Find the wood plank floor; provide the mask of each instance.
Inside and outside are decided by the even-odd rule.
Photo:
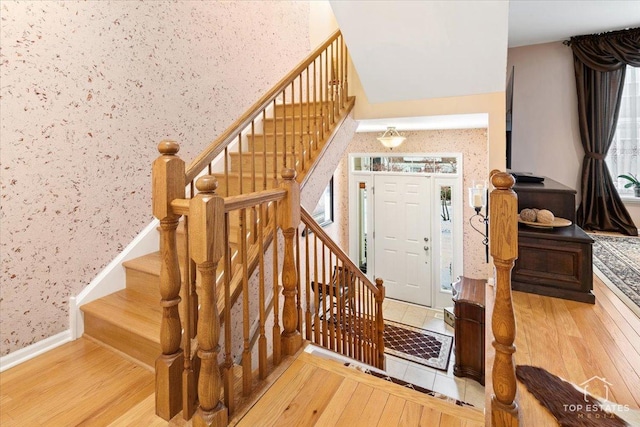
[[[611,383],[608,399],[635,409],[640,407],[640,319],[613,294],[598,278],[594,276],[595,305],[586,304],[560,299],[519,292],[514,292],[513,296],[517,327],[515,359],[517,364],[538,366],[566,380],[578,385],[597,375]],[[533,396],[519,382],[518,393],[522,426],[552,426],[558,425],[548,412],[540,406]]]
[[[136,406],[140,402],[154,393],[154,375],[151,371],[88,339],[81,338],[8,370],[0,374],[0,423],[3,427],[16,426],[104,426]]]
[[[443,426],[478,427],[484,425],[484,416],[482,411],[468,407],[462,407],[408,389],[343,366],[339,363],[302,353],[292,365],[237,425],[242,427],[265,426],[385,426]]]
[[[60,347],[0,374],[0,426],[74,426],[78,425],[113,426],[163,426],[168,424],[154,415],[154,375],[149,370],[90,340],[83,338]],[[514,292],[514,306],[517,320],[516,363],[538,365],[578,385],[597,374],[611,383],[610,399],[633,408],[640,408],[640,321],[599,279],[594,278],[595,305],[586,304],[518,292]],[[420,419],[428,426],[449,425],[482,426],[482,414],[471,415],[462,409],[439,401],[426,406],[424,397],[392,384],[380,387],[374,378],[336,364],[325,366],[322,360],[303,353],[240,423],[244,426],[261,425],[347,425],[420,425]],[[518,394],[522,426],[557,426],[554,420],[520,384]],[[257,411],[263,411],[259,424],[253,424]],[[190,425],[183,421],[174,419],[170,425]],[[491,351],[486,360],[491,367]]]

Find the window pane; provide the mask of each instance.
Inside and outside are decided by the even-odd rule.
[[[456,157],[434,157],[412,156],[388,156],[383,157],[362,157],[354,158],[353,167],[354,171],[398,172],[407,173],[426,173],[449,174],[456,174],[458,167]]]
[[[625,195],[633,195],[633,188],[623,188],[629,181],[617,177],[622,174],[632,174],[637,176],[640,171],[640,158],[639,154],[640,138],[640,69],[628,66],[626,73],[620,109],[616,131],[606,159],[607,166],[620,194]]]
[[[442,290],[451,290],[451,286],[453,277],[453,254],[452,219],[453,211],[451,203],[452,186],[440,186],[440,200],[441,204],[440,221],[440,285]]]

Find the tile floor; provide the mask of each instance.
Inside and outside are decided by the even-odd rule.
[[[453,350],[447,372],[437,370],[412,362],[392,356],[386,354],[386,368],[389,375],[415,384],[471,404],[479,408],[484,408],[485,400],[485,392],[484,387],[474,380],[467,378],[458,378],[453,375],[454,355]],[[444,322],[443,310],[436,310],[386,298],[383,304],[384,318],[413,326],[453,335],[455,330]]]

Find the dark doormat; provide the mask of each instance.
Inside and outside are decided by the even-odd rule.
[[[384,343],[385,341],[385,353],[430,367],[438,370],[447,371],[450,357],[453,340],[452,336],[439,333],[388,320],[385,320]]]

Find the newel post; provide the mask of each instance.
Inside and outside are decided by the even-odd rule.
[[[160,220],[160,248],[161,258],[160,287],[162,314],[160,340],[162,353],[155,362],[156,380],[156,414],[166,420],[170,420],[181,408],[182,373],[183,367],[183,353],[180,347],[182,331],[178,308],[181,299],[179,295],[181,283],[176,237],[179,215],[174,214],[171,207],[171,201],[185,198],[185,163],[176,155],[180,148],[176,142],[164,140],[157,146],[161,156],[154,161],[152,168],[152,201],[153,215]]]
[[[384,342],[384,329],[383,304],[385,296],[385,288],[383,284],[383,280],[380,278],[376,278],[375,280],[378,291],[375,296],[376,306],[376,318],[378,334],[377,338],[378,360],[378,368],[385,370],[385,360],[384,351],[385,347]]]
[[[515,397],[517,388],[513,356],[516,350],[514,344],[516,329],[511,290],[511,271],[517,256],[518,244],[517,197],[512,188],[515,182],[512,175],[500,171],[491,175],[491,182],[495,188],[490,195],[490,217],[491,221],[490,232],[491,252],[496,270],[495,299],[492,320],[492,328],[494,339],[492,344],[495,349],[495,356],[492,373],[493,393],[491,400],[492,426],[519,426],[517,403]]]
[[[226,426],[228,422],[228,411],[220,399],[221,380],[218,362],[220,330],[220,323],[216,295],[216,270],[225,250],[224,229],[224,199],[214,193],[218,185],[216,178],[210,175],[199,178],[195,185],[199,193],[189,201],[189,247],[192,259],[196,264],[201,276],[200,285],[200,309],[197,326],[198,336],[198,355],[201,361],[200,374],[198,380],[198,394],[199,406],[193,418],[193,426]]]
[[[282,173],[283,180],[279,186],[287,191],[287,196],[280,202],[278,224],[284,234],[284,257],[282,271],[282,281],[284,300],[282,313],[283,331],[281,335],[282,355],[293,355],[302,346],[302,337],[298,329],[298,311],[296,307],[297,283],[297,271],[294,254],[294,239],[300,220],[300,190],[299,183],[295,180],[296,172],[292,169],[284,169]]]

